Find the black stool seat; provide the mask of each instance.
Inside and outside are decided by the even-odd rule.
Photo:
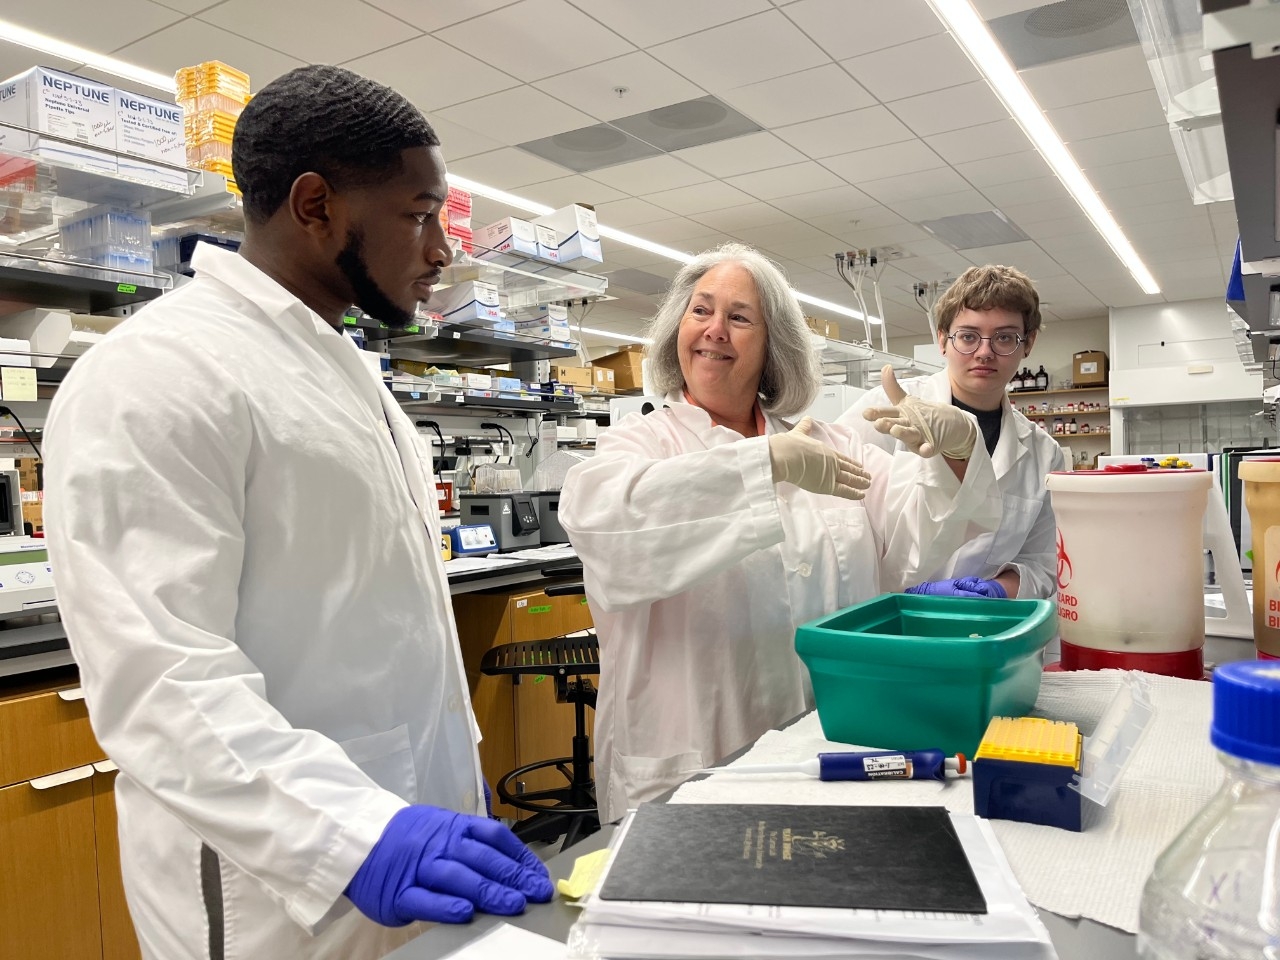
[[[488,650],[482,660],[481,672],[488,675],[511,675],[517,681],[521,675],[552,676],[558,702],[574,704],[576,721],[571,756],[534,762],[506,773],[495,786],[501,801],[535,815],[520,822],[512,829],[523,840],[553,840],[564,834],[562,850],[599,829],[594,783],[590,767],[592,760],[585,724],[585,707],[596,708],[597,691],[588,676],[600,673],[598,641],[593,630],[548,640],[505,644]],[[535,770],[555,768],[565,777],[566,786],[531,792],[515,793],[516,782]]]

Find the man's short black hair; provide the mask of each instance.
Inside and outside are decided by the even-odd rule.
[[[294,69],[268,84],[252,98],[238,119],[233,136],[232,163],[235,180],[242,192],[246,216],[255,223],[265,223],[284,203],[295,180],[304,173],[315,171],[336,187],[376,182],[399,172],[402,149],[439,145],[439,138],[421,112],[398,92],[338,66],[312,65]]]

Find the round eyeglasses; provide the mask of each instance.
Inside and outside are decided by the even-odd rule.
[[[973,331],[963,331],[949,335],[946,339],[950,340],[957,351],[964,355],[971,355],[975,353],[983,340],[988,341],[993,352],[1000,356],[1009,356],[1015,353],[1026,340],[1026,336],[1007,332],[1001,332],[989,337],[983,337]]]

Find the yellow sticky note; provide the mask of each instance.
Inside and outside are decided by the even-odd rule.
[[[578,857],[569,878],[558,880],[556,886],[559,893],[568,899],[579,899],[594,889],[604,868],[607,864],[611,851],[606,848]]]
[[[5,366],[0,368],[0,394],[6,402],[34,401],[38,399],[36,370],[29,367],[13,367]]]

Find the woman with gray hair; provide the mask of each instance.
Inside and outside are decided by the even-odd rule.
[[[924,457],[940,451],[907,481],[895,481],[892,456],[846,429],[805,419],[787,422],[812,404],[821,379],[800,307],[778,267],[749,247],[731,243],[698,256],[677,274],[651,325],[650,374],[667,402],[648,416],[633,415],[601,434],[596,456],[570,470],[561,496],[560,519],[581,559],[602,653],[595,750],[597,795],[602,820],[613,820],[811,706],[808,684],[792,645],[796,626],[825,613],[912,583],[957,548],[975,527],[993,529],[999,517],[994,475],[973,418],[953,407],[927,404],[885,411],[884,429],[912,438]]]

